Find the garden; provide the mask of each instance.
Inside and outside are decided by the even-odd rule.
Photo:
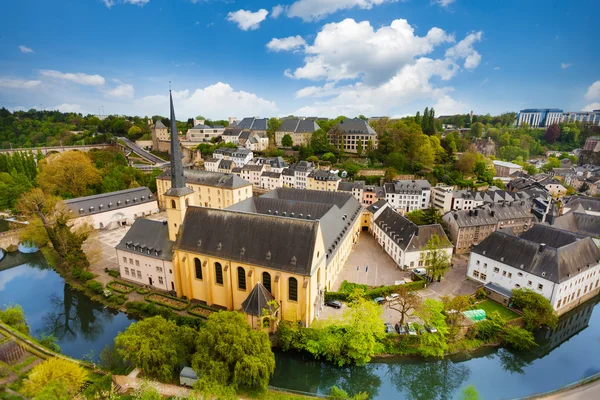
[[[161,293],[151,293],[145,297],[145,300],[154,303],[171,308],[178,311],[183,311],[188,307],[189,303],[187,300],[180,299],[175,297],[166,295]]]

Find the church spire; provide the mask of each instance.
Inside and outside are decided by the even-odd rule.
[[[180,148],[178,138],[178,133],[172,95],[171,90],[170,91],[170,110],[171,132],[171,188],[178,189],[186,187],[184,173]]]

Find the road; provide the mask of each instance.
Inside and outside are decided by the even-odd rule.
[[[147,160],[156,164],[164,164],[168,162],[148,152],[133,142],[128,139],[124,137],[118,137],[118,140],[122,141],[130,149],[136,154],[141,157]]]
[[[581,400],[596,399],[600,399],[600,379],[591,383],[581,386],[562,392],[550,395],[545,397],[536,398],[542,400]]]

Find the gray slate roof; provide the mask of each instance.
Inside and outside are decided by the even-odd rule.
[[[564,231],[559,235],[563,238],[555,243],[562,245],[557,248],[546,244],[542,246],[542,240],[557,234],[557,230],[551,227],[539,224],[536,232],[525,236],[519,237],[498,231],[494,232],[480,243],[472,248],[472,253],[479,254],[494,260],[535,275],[556,283],[560,283],[581,273],[586,273],[588,266],[597,264],[600,260],[600,251],[591,238],[580,239],[577,235]]]
[[[250,118],[245,118],[238,123],[237,126],[238,128],[247,129],[254,130],[252,131],[259,130],[266,131],[267,129],[267,118],[258,118],[248,117]]]
[[[533,217],[528,207],[517,204],[508,205],[496,204],[492,205],[488,205],[478,209],[471,210],[449,211],[451,212],[459,227],[463,227],[487,225],[491,225],[496,224],[500,221],[521,218],[529,218]]]
[[[159,120],[154,124],[154,128],[157,129],[167,129],[167,127],[163,124],[161,120]]]
[[[166,222],[138,218],[134,223],[120,242],[115,249],[131,252],[139,253],[141,251],[145,256],[168,261],[172,261],[172,252],[173,242],[169,240],[168,226]],[[132,248],[135,244],[136,248]],[[126,245],[129,244],[129,249]],[[150,249],[150,254],[147,253]]]
[[[399,194],[420,194],[424,190],[431,190],[431,184],[426,180],[397,180],[392,183],[388,183],[384,184],[384,190],[386,194],[390,193]]]
[[[294,118],[290,118],[284,120],[280,126],[277,131],[280,132],[296,133],[309,132],[313,132],[319,129],[319,127],[314,120],[310,120]]]
[[[376,135],[376,133],[373,129],[368,123],[368,122],[358,118],[353,119],[346,119],[341,121],[332,128],[332,130],[337,129],[341,130],[346,134],[365,134]]]
[[[366,208],[368,209],[367,210],[372,213],[374,213],[379,209],[383,207],[387,202],[385,199],[381,199]]]
[[[62,202],[72,211],[73,217],[77,217],[93,215],[111,210],[120,209],[140,204],[151,202],[156,202],[155,198],[147,187],[139,187],[130,189],[89,196],[66,200]]]
[[[578,205],[582,206],[583,210],[587,211],[600,212],[600,198],[587,197],[581,196],[573,196],[565,205],[565,207],[574,208]]]
[[[339,175],[334,174],[329,171],[319,170],[313,170],[313,171],[309,173],[308,177],[311,177],[319,181],[337,181],[342,179],[338,176]]]
[[[600,216],[578,212],[571,212],[555,218],[552,224],[554,227],[576,233],[585,235],[587,236],[600,237]]]
[[[242,311],[247,314],[261,317],[264,315],[262,310],[266,310],[270,315],[275,311],[277,307],[273,307],[267,303],[276,299],[274,297],[259,281],[252,290],[247,298],[242,303]]]
[[[213,172],[200,170],[184,169],[184,174],[186,179],[186,183],[203,185],[229,189],[234,189],[252,185],[252,184],[236,175],[227,173]],[[170,180],[170,172],[168,169],[156,178],[159,179]]]

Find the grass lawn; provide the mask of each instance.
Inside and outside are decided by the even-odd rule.
[[[476,309],[483,309],[488,316],[493,312],[499,312],[500,316],[508,320],[511,320],[519,317],[519,315],[513,311],[494,301],[487,299],[477,304],[473,307]]]

